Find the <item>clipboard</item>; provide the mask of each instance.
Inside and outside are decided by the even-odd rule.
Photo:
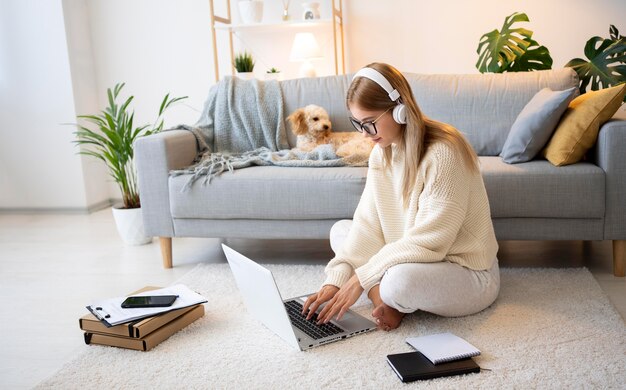
[[[137,296],[154,295],[178,295],[178,298],[172,306],[166,307],[142,308],[134,308],[130,309],[121,307],[121,303],[126,299],[126,296],[116,297],[95,302],[85,307],[108,328],[112,327],[116,325],[141,319],[196,305],[208,302],[205,298],[199,294],[191,290],[186,286],[182,284],[178,284],[173,286],[161,289],[149,291],[137,294]]]

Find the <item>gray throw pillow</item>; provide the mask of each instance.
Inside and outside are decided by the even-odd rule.
[[[517,117],[511,128],[500,155],[504,162],[511,164],[524,162],[532,160],[545,146],[554,131],[556,126],[575,94],[576,87],[561,91],[553,91],[548,88],[542,89],[530,100]]]

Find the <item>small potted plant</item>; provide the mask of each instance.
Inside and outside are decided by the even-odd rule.
[[[272,68],[267,71],[266,70],[265,79],[268,80],[279,80],[281,79],[281,75],[280,70],[274,67],[272,67]]]
[[[145,236],[143,226],[138,188],[137,176],[134,163],[134,142],[137,138],[160,132],[164,127],[163,114],[172,104],[188,97],[170,98],[168,93],[163,99],[160,106],[157,118],[152,125],[135,126],[134,121],[134,111],[130,111],[128,106],[135,97],[131,96],[118,106],[117,98],[125,83],[118,83],[113,90],[107,89],[109,107],[95,115],[82,115],[77,117],[95,126],[94,130],[76,123],[77,129],[74,133],[76,137],[74,143],[81,147],[79,153],[97,158],[105,163],[110,175],[119,187],[122,197],[122,204],[113,205],[113,213],[117,228],[124,242],[131,245],[141,245],[152,241],[152,237]]]
[[[255,65],[254,59],[253,59],[252,55],[245,51],[236,55],[234,61],[234,66],[239,76],[244,79],[250,79],[254,78],[253,70]]]

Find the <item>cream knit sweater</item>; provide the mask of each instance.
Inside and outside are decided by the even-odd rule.
[[[383,170],[382,148],[375,146],[370,157],[366,185],[354,215],[352,226],[343,246],[326,267],[327,278],[324,283],[341,287],[355,272],[363,288],[367,291],[379,282],[388,268],[401,263],[450,261],[475,270],[485,270],[491,267],[496,256],[498,247],[493,228],[487,195],[480,173],[472,174],[465,169],[463,160],[456,150],[440,141],[428,148],[419,167],[415,188],[411,194],[408,210],[402,207],[402,187],[403,157],[396,146],[392,146],[394,155],[390,170]]]

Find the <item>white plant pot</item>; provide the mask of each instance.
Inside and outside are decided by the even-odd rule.
[[[282,76],[281,73],[266,73],[265,76],[265,80],[275,80],[279,81],[282,80]]]
[[[253,72],[238,72],[236,76],[244,80],[250,80],[255,78]]]
[[[119,235],[126,244],[131,245],[143,245],[151,242],[152,238],[145,235],[141,208],[127,209],[123,209],[121,205],[113,205],[112,211]]]
[[[263,16],[263,1],[259,0],[240,0],[238,3],[239,12],[242,23],[246,24],[253,23],[261,23]]]

